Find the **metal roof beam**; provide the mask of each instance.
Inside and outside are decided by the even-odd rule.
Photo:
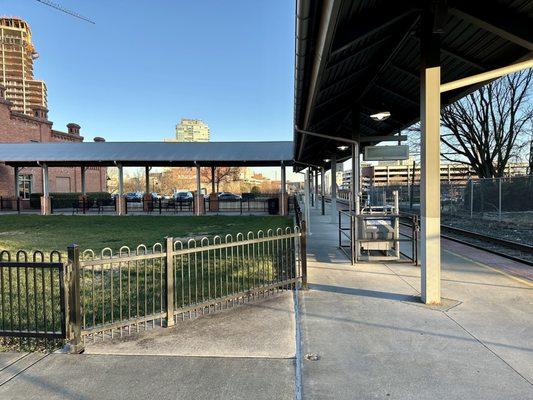
[[[479,70],[483,71],[488,69],[476,60],[473,59],[466,55],[462,54],[456,50],[448,48],[442,44],[440,49],[442,53],[456,59],[473,67]],[[411,38],[419,43],[420,39],[417,35],[412,35]]]
[[[479,70],[486,70],[486,68],[477,61],[472,59],[469,57],[465,55],[461,54],[455,50],[452,50],[443,46],[441,46],[441,52],[464,63],[468,64],[473,67],[474,67]]]
[[[390,52],[384,53],[383,62],[380,63],[380,68],[373,77],[361,91],[355,103],[363,103],[362,99],[365,98],[364,97],[375,83],[379,77],[388,67],[393,61],[396,56],[405,43],[412,35],[414,29],[418,23],[420,16],[418,15],[412,19],[408,27],[400,37],[393,47]]]
[[[356,57],[365,52],[390,40],[395,36],[391,35],[387,35],[380,39],[375,41],[370,42],[369,44],[362,47],[358,49],[355,53],[350,53],[346,58],[339,57],[336,61],[328,63],[327,68],[329,70],[339,65],[351,60]]]
[[[418,107],[419,106],[419,102],[403,94],[398,93],[396,90],[388,88],[382,85],[376,84],[375,83],[375,87],[388,93],[398,98],[408,102],[409,103]]]
[[[449,10],[450,13],[478,27],[529,50],[533,52],[533,32],[530,19],[497,4],[486,0],[481,2],[477,1],[462,1],[455,4]]]
[[[497,79],[503,76],[529,68],[533,68],[533,59],[528,59],[528,60],[511,65],[476,75],[441,84],[441,93],[476,84],[489,81],[495,79]]]
[[[333,80],[332,82],[323,87],[319,87],[321,92],[329,89],[340,83],[352,78],[368,70],[368,69],[373,67],[373,65],[366,65],[366,66],[360,69],[354,71],[343,77],[342,78]]]
[[[420,80],[420,76],[397,65],[391,63],[390,66],[392,68],[404,75],[408,76],[414,80],[418,81]]]
[[[388,7],[382,7],[379,9],[375,9],[358,18],[359,21],[351,22],[348,29],[339,35],[341,37],[334,44],[331,52],[332,56],[347,49],[355,43],[373,35],[378,32],[400,21],[417,10],[413,8],[406,8],[403,2],[394,2]]]

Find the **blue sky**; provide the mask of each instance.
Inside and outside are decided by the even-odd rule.
[[[174,135],[174,126],[182,117],[203,119],[211,127],[212,141],[255,140],[292,140],[294,40],[294,1],[287,0],[53,0],[94,20],[94,26],[32,0],[0,0],[0,14],[21,17],[30,23],[34,43],[40,56],[35,65],[35,77],[46,81],[48,89],[49,117],[56,129],[62,130],[68,122],[78,122],[88,140],[97,135],[113,141],[158,141]]]

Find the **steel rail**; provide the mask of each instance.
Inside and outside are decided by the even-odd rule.
[[[465,236],[480,240],[487,241],[507,247],[520,251],[533,254],[533,246],[504,239],[467,230],[447,225],[441,224],[441,228],[445,230]]]

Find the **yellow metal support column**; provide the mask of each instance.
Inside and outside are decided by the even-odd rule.
[[[429,10],[424,10],[422,15],[421,46],[420,114],[421,120],[421,263],[421,300],[427,304],[438,304],[441,300],[441,260],[440,237],[440,58],[440,39],[433,26],[434,16]]]

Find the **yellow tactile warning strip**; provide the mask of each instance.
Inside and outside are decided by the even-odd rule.
[[[451,254],[458,257],[462,259],[473,263],[481,267],[485,268],[503,275],[511,279],[531,287],[533,287],[533,282],[527,279],[521,278],[503,271],[497,268],[493,267],[459,254],[452,251],[443,249],[444,252]]]

